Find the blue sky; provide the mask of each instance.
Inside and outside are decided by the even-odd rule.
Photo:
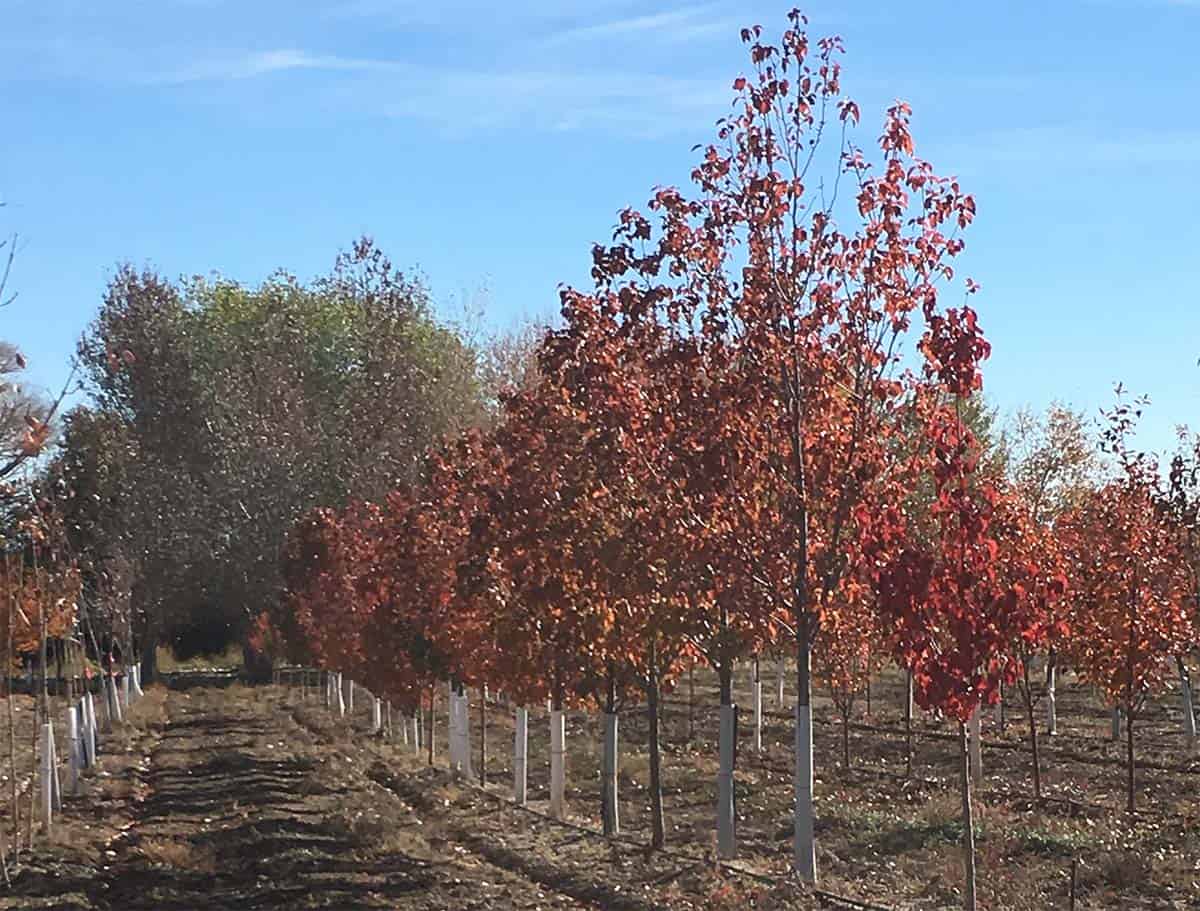
[[[0,336],[19,343],[31,359],[31,380],[50,388],[61,384],[75,339],[91,317],[117,261],[149,264],[172,276],[216,271],[252,283],[281,266],[306,279],[327,270],[337,252],[362,233],[373,234],[398,265],[418,267],[448,313],[463,296],[485,304],[492,325],[556,311],[558,283],[587,284],[590,243],[608,238],[618,209],[645,201],[653,185],[682,182],[730,98],[729,83],[746,65],[737,29],[755,22],[778,34],[789,4],[757,3],[346,0],[342,3],[271,0],[9,0],[0,34],[0,201],[0,229],[22,236],[11,285],[21,296],[1,317]],[[1062,399],[1095,412],[1118,379],[1154,401],[1141,438],[1149,447],[1168,447],[1175,423],[1200,424],[1200,319],[1195,282],[1200,266],[1200,69],[1195,64],[1200,0],[1094,0],[993,3],[822,3],[807,6],[813,35],[838,33],[846,42],[844,87],[863,107],[859,145],[874,143],[884,106],[897,96],[912,102],[918,152],[961,180],[980,205],[962,266],[983,285],[975,302],[995,351],[985,373],[988,396],[1004,409]]]

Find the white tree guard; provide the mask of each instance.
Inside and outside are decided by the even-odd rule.
[[[129,709],[131,697],[130,686],[130,680],[127,668],[126,672],[122,674],[120,687],[121,691],[121,704],[124,709]]]
[[[62,791],[59,767],[59,756],[52,723],[47,723],[51,760],[51,770],[52,802],[55,813],[62,813]]]
[[[336,676],[336,689],[335,694],[337,713],[339,717],[345,717],[347,713],[347,705],[345,699],[345,684],[342,672],[338,672]]]
[[[93,695],[89,692],[84,695],[83,704],[85,712],[85,721],[84,744],[87,766],[92,767],[96,762],[96,736],[97,724],[96,720]]]
[[[981,726],[981,714],[982,706],[978,706],[968,722],[969,754],[969,760],[971,776],[974,783],[979,784],[983,777]]]
[[[459,710],[460,718],[458,727],[460,740],[460,762],[462,774],[468,778],[473,778],[470,727],[470,706],[469,697],[465,688],[459,698]]]
[[[1052,665],[1047,674],[1046,694],[1047,706],[1047,734],[1051,736],[1057,735],[1056,689],[1057,675],[1057,667]]]
[[[779,708],[783,709],[785,702],[786,659],[782,658],[778,661],[777,672],[777,699]]]
[[[603,713],[603,732],[602,787],[607,804],[611,809],[614,834],[620,832],[619,819],[618,758],[619,754],[618,735],[618,715],[614,713]]]
[[[458,753],[459,751],[457,730],[458,722],[457,695],[454,688],[453,682],[447,682],[447,756],[450,770],[457,770],[459,763]]]
[[[458,695],[452,683],[450,683],[448,692],[447,713],[448,720],[447,733],[447,746],[448,760],[451,770],[457,771],[461,769],[462,764],[461,757],[461,743],[459,731],[460,719],[460,711]]]
[[[53,761],[51,741],[52,724],[47,723],[42,726],[39,754],[40,766],[40,790],[42,817],[48,834],[51,830],[53,815]]]
[[[720,705],[718,792],[717,820],[718,838],[718,854],[723,859],[733,859],[736,855],[736,839],[734,825],[734,781],[733,774],[735,743],[735,719],[736,707],[732,705]]]
[[[345,696],[345,712],[349,713],[353,713],[354,707],[355,683],[351,678],[346,678],[344,682]]]
[[[374,697],[372,703],[372,733],[381,733],[383,729],[382,708],[382,702],[378,697]]]
[[[68,748],[68,758],[69,764],[68,787],[70,794],[78,794],[78,783],[81,766],[81,746],[80,731],[78,719],[78,709],[74,706],[67,708]]]
[[[135,690],[136,696],[140,698],[145,695],[141,683],[141,668],[140,664],[134,664],[132,669],[133,671],[133,683]]]
[[[1113,706],[1111,716],[1111,739],[1114,741],[1119,741],[1121,736],[1121,710],[1119,706]]]
[[[412,735],[411,742],[415,753],[419,755],[421,753],[422,735],[422,724],[420,707],[411,719],[412,725]]]
[[[808,705],[801,706],[798,699],[795,714],[795,758],[794,787],[796,795],[794,810],[793,867],[803,880],[816,883],[817,872],[815,834],[813,733],[811,698]]]
[[[115,678],[111,676],[106,677],[110,707],[110,717],[117,722],[123,722],[122,711]]]
[[[550,756],[550,816],[555,819],[562,819],[564,814],[565,792],[565,720],[563,710],[551,710],[550,715],[550,733],[551,737]]]
[[[524,806],[527,800],[528,715],[528,710],[523,707],[517,707],[516,712],[514,747],[514,799],[519,805]]]

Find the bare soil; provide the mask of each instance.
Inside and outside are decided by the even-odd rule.
[[[400,741],[369,734],[369,700],[360,697],[349,719],[335,719],[318,701],[321,692],[283,686],[168,689],[154,686],[106,741],[103,757],[50,833],[9,863],[11,887],[0,890],[0,909],[397,908],[401,909],[956,908],[962,900],[957,770],[952,728],[920,714],[913,776],[905,777],[898,680],[888,674],[874,685],[871,717],[858,712],[851,733],[851,767],[842,766],[841,729],[829,703],[817,703],[818,858],[824,892],[816,893],[789,878],[791,775],[790,698],[777,705],[773,669],[767,684],[764,752],[753,751],[752,716],[741,713],[737,793],[739,858],[723,867],[714,860],[716,697],[712,679],[699,677],[692,733],[685,685],[667,700],[663,738],[668,851],[650,853],[645,716],[634,706],[621,715],[621,838],[599,836],[599,719],[583,712],[570,712],[568,723],[568,820],[548,820],[548,727],[542,710],[530,711],[530,806],[511,804],[512,712],[500,702],[487,705],[487,788],[444,770],[445,714],[439,698],[435,766]],[[1176,702],[1166,698],[1137,721],[1139,813],[1124,813],[1123,747],[1108,740],[1109,714],[1087,691],[1068,682],[1060,686],[1060,735],[1042,740],[1046,801],[1033,802],[1025,722],[1014,693],[1003,732],[989,714],[984,726],[984,785],[977,791],[980,905],[988,909],[1066,908],[1071,861],[1078,862],[1078,908],[1200,908],[1200,760],[1185,754]],[[480,704],[473,700],[471,721],[476,774],[479,770]],[[737,701],[749,706],[748,681],[741,679]]]

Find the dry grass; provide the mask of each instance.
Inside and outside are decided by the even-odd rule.
[[[160,646],[157,650],[156,660],[159,671],[165,673],[180,671],[202,670],[213,668],[239,668],[243,666],[243,655],[240,646],[231,646],[223,654],[207,656],[202,655],[181,661],[176,659],[170,648]]]
[[[207,847],[199,847],[184,839],[152,838],[140,841],[135,847],[134,851],[149,863],[162,865],[176,869],[194,872],[214,872],[216,867],[216,859],[214,851]]]

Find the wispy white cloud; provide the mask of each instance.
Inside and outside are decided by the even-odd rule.
[[[369,22],[376,27],[391,28],[426,27],[489,27],[502,23],[507,29],[565,22],[574,18],[573,9],[578,12],[579,6],[559,0],[523,0],[519,3],[498,3],[493,0],[381,0],[344,0],[328,6],[322,15],[331,20],[356,20]],[[636,0],[590,0],[585,9],[592,15],[603,15],[610,9],[623,9],[635,4]]]
[[[1047,169],[1065,167],[1168,167],[1200,164],[1200,131],[1166,131],[1130,130],[1102,133],[1087,125],[1065,123],[1033,127],[1011,128],[983,135],[969,142],[956,141],[942,150],[953,160],[961,161],[971,170],[990,170],[997,165],[1030,165]]]
[[[604,129],[638,137],[660,136],[686,129],[703,129],[722,112],[730,97],[726,79],[680,78],[613,68],[581,69],[565,63],[557,67],[448,68],[410,61],[325,55],[284,48],[197,60],[176,68],[147,73],[137,81],[153,85],[231,86],[242,81],[272,78],[271,97],[312,100],[315,108],[354,110],[386,117],[418,120],[453,134],[513,127],[560,131],[584,129]],[[289,82],[287,75],[320,72],[327,76],[318,84]]]
[[[626,40],[643,36],[652,36],[657,40],[665,39],[674,42],[686,42],[722,33],[734,34],[739,20],[728,16],[713,16],[719,7],[713,4],[705,4],[646,14],[631,16],[565,29],[549,36],[546,43],[557,44],[608,41],[615,39]]]
[[[175,83],[212,82],[241,80],[290,71],[308,70],[332,72],[383,72],[404,70],[403,64],[380,60],[348,58],[334,55],[316,55],[297,49],[273,49],[197,60],[185,65],[147,74],[137,81],[168,84]]]

